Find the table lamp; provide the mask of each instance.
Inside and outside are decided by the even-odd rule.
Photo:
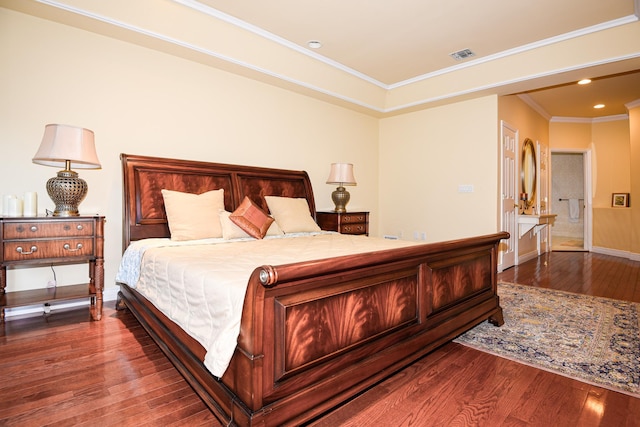
[[[101,167],[96,154],[93,131],[78,127],[59,124],[47,124],[45,129],[41,144],[32,161],[37,164],[55,167],[65,167],[59,171],[56,176],[48,180],[46,187],[48,193],[55,205],[54,216],[79,216],[78,206],[87,194],[88,186],[84,180],[78,177],[78,173],[72,170],[71,167],[82,169],[96,169]]]
[[[338,185],[337,189],[332,192],[332,199],[335,205],[335,212],[343,213],[346,212],[346,205],[350,199],[350,193],[343,187],[346,185],[356,185],[356,183],[353,172],[353,164],[349,163],[332,163],[330,173],[326,183]]]

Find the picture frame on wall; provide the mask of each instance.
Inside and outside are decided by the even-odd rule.
[[[629,207],[629,193],[613,193],[612,196],[612,207]]]

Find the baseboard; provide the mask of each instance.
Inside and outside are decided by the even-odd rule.
[[[537,258],[539,255],[536,250],[528,253],[527,254],[519,255],[517,261],[517,265],[519,265],[530,260]]]
[[[10,308],[5,309],[5,321],[13,319],[41,316],[45,311],[45,308],[43,304],[38,305]],[[81,307],[88,307],[90,303],[89,299],[82,299],[82,300],[53,303],[49,306],[51,312],[76,308]],[[109,287],[103,291],[103,302],[114,301],[117,299],[117,295],[119,291],[119,287]]]
[[[640,254],[633,253],[628,251],[619,250],[607,248],[594,246],[591,251],[597,253],[619,257],[626,258],[635,261],[640,261]]]

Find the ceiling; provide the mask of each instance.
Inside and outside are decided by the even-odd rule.
[[[468,63],[478,62],[566,39],[579,34],[586,34],[637,20],[636,13],[640,15],[640,0],[538,0],[534,1],[486,0],[475,2],[464,0],[431,1],[421,0],[403,0],[399,3],[379,0],[326,0],[319,2],[304,0],[237,1],[222,0],[184,0],[190,3],[198,3],[226,15],[236,24],[285,43],[292,43],[341,68],[388,88],[428,75],[436,75]],[[579,117],[590,118],[626,114],[625,104],[640,99],[640,70],[613,76],[582,75],[594,79],[590,85],[578,86],[569,81],[564,85],[527,92],[524,99],[548,117]],[[470,49],[474,55],[459,61],[452,58],[450,53]],[[323,46],[312,51],[307,44],[314,39]],[[605,108],[598,110],[592,108],[597,103],[605,103]]]
[[[628,114],[626,104],[640,101],[640,0],[482,0],[402,0],[395,2],[376,0],[326,0],[319,2],[304,0],[137,0],[134,8],[128,0],[99,1],[73,0],[0,0],[0,6],[165,52],[322,99],[379,117],[486,95],[517,95],[548,119],[561,118],[594,119]],[[467,49],[473,52],[471,56],[456,61],[450,54]],[[577,86],[576,81],[583,78],[593,79],[589,86]],[[314,40],[323,46],[312,50],[307,43]],[[592,105],[603,103],[606,108],[595,110]]]

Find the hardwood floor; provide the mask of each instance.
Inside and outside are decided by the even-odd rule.
[[[617,257],[585,252],[550,252],[523,264],[506,270],[498,275],[498,279],[504,281],[583,294],[636,302],[640,302],[640,262]]]
[[[102,321],[92,322],[87,309],[55,313],[47,319],[41,317],[6,322],[0,338],[0,426],[145,426],[212,426],[221,425],[132,315],[128,311],[116,312],[111,302],[104,310]]]
[[[56,312],[51,316],[8,321],[0,328],[0,426],[124,426],[221,426],[218,422],[129,312],[116,312],[112,304],[107,304],[102,322],[91,322],[87,310]],[[315,427],[344,426],[640,426],[640,399],[603,389],[477,351],[451,342],[423,358],[345,404],[311,423]],[[499,274],[500,280],[587,294],[640,302],[640,263],[609,256],[580,252],[553,252]]]

